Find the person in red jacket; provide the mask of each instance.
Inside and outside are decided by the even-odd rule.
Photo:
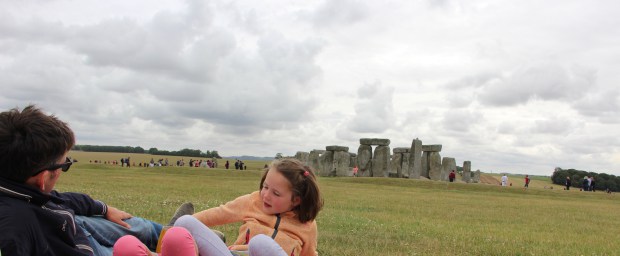
[[[453,169],[449,175],[449,180],[450,182],[454,182],[455,178],[456,178],[456,174],[454,170]]]
[[[528,188],[529,187],[530,179],[528,175],[526,175],[525,178],[525,183],[524,188]]]

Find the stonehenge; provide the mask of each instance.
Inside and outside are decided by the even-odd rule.
[[[402,147],[400,148],[394,148],[392,158],[391,158],[389,170],[390,170],[389,177],[393,177],[404,178],[409,177],[409,171],[408,173],[409,165],[409,155],[410,149]]]
[[[357,153],[349,153],[349,147],[336,145],[326,146],[325,150],[315,149],[309,152],[298,151],[294,157],[307,165],[316,171],[318,175],[332,177],[344,177],[353,176],[352,168],[358,166],[358,177],[390,177],[416,179],[428,179],[438,181],[448,181],[449,173],[453,170],[457,171],[456,159],[452,157],[442,157],[440,153],[442,149],[442,144],[434,144],[424,145],[421,140],[417,138],[413,139],[411,145],[407,147],[395,147],[390,153],[390,140],[379,138],[360,138]],[[480,170],[472,173],[470,160],[463,163],[460,182],[469,183],[478,183],[480,179]]]

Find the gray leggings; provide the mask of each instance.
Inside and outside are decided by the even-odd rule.
[[[179,218],[174,225],[185,228],[191,233],[198,247],[199,255],[202,256],[226,256],[233,255],[224,242],[208,227],[191,215],[186,215]],[[288,255],[284,251],[271,237],[261,234],[253,237],[248,244],[249,248],[249,255],[254,256],[284,256]]]

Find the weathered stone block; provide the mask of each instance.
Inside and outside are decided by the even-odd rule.
[[[350,163],[349,167],[353,168],[354,167],[357,165],[357,157],[355,156],[351,156],[350,159]]]
[[[326,151],[322,150],[311,150],[308,157],[308,166],[315,170],[315,173],[320,173],[321,168],[320,161],[320,155],[324,153]]]
[[[320,172],[320,176],[328,176],[332,175],[333,168],[334,152],[335,151],[327,151],[321,155],[320,158],[320,165],[321,167]]]
[[[437,152],[430,152],[429,155],[428,166],[429,164],[429,177],[432,181],[433,180],[437,181],[441,179],[441,155]]]
[[[389,146],[390,142],[390,140],[388,139],[370,138],[361,138],[360,140],[360,144],[363,145],[370,145],[385,146]]]
[[[414,139],[412,142],[412,145],[410,149],[409,162],[408,160],[409,168],[408,166],[409,174],[409,178],[418,179],[422,176],[422,167],[423,169],[422,160],[422,141],[418,139]],[[425,177],[428,175],[424,175]]]
[[[394,148],[393,151],[394,154],[401,153],[408,153],[410,152],[410,148],[398,147],[399,148]]]
[[[333,145],[331,146],[326,146],[326,150],[329,151],[343,151],[348,152],[349,148],[345,146],[341,146]]]
[[[372,167],[372,177],[388,177],[388,170],[387,172],[390,155],[390,150],[389,146],[377,146],[375,149],[373,156]]]
[[[471,181],[471,162],[469,161],[464,161],[463,165],[462,180],[467,183],[470,183]]]
[[[456,173],[457,168],[456,167],[456,163],[455,158],[449,157],[443,157],[442,162],[441,180],[444,181],[449,181],[449,175],[452,170],[454,170]]]
[[[421,162],[420,177],[425,177],[430,179],[429,174],[429,160],[430,152],[426,151],[423,151],[421,159]]]
[[[331,174],[335,176],[352,176],[352,171],[350,167],[350,158],[351,158],[349,153],[345,151],[334,151],[334,156],[333,169],[334,169]]]
[[[390,176],[394,173],[396,174],[396,177],[402,177],[402,164],[403,154],[401,153],[396,153],[392,155],[390,163],[388,172]]]
[[[479,183],[480,181],[480,174],[481,176],[480,170],[476,170],[474,173],[473,179],[472,182],[475,183]]]
[[[361,145],[358,149],[357,158],[359,171],[358,169],[358,176],[363,177],[370,177],[371,175],[371,170],[372,162],[371,164],[372,156],[372,147],[368,145]]]
[[[304,164],[304,165],[308,165],[309,159],[309,152],[307,152],[297,151],[294,158],[298,160]]]
[[[402,177],[406,178],[410,178],[409,168],[410,164],[409,163],[410,154],[408,153],[403,153],[402,156],[401,167]]]
[[[442,148],[442,145],[438,144],[440,145],[422,145],[422,151],[435,152],[440,152]]]

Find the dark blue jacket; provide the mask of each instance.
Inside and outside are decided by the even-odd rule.
[[[108,207],[102,202],[94,200],[87,195],[78,193],[61,193],[54,191],[49,194],[45,194],[35,188],[5,179],[0,177],[0,251],[2,256],[25,255],[57,255],[61,256],[80,255],[93,255],[93,251],[86,236],[80,227],[75,225],[75,215],[91,216],[96,215],[105,215]]]

